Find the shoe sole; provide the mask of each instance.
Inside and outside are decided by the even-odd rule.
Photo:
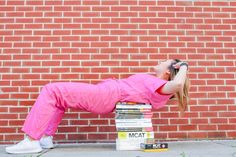
[[[55,146],[49,147],[40,146],[44,149],[53,149],[54,147]]]
[[[37,150],[25,151],[12,151],[6,150],[7,153],[12,154],[24,154],[35,153],[39,153],[43,151],[43,149],[35,149]]]
[[[54,148],[54,145],[52,144],[46,145],[40,144],[40,146],[44,149],[50,149]]]

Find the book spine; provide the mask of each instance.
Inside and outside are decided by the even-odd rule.
[[[133,139],[148,138],[154,138],[154,132],[118,132],[118,139]]]

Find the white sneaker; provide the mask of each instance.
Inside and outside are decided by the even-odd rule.
[[[46,137],[42,137],[40,140],[40,146],[45,149],[49,149],[54,148],[53,141],[52,139],[54,138],[52,136],[48,136]]]
[[[9,153],[13,154],[28,153],[38,153],[42,151],[42,149],[40,145],[39,141],[30,141],[26,136],[26,138],[17,144],[12,146],[6,147],[6,152]]]

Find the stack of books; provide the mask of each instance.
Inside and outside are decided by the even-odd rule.
[[[154,140],[154,135],[152,123],[152,116],[151,105],[149,104],[138,103],[124,102],[118,102],[116,105],[116,115],[115,119],[116,127],[118,133],[118,137],[116,140],[116,150],[141,150],[141,146],[140,148],[141,143],[146,143]]]

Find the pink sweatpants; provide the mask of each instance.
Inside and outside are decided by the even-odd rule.
[[[81,109],[95,113],[107,113],[112,112],[115,107],[115,103],[120,100],[120,91],[115,81],[106,81],[97,85],[82,83],[54,83],[44,86],[35,103],[27,117],[25,121],[24,125],[22,129],[26,134],[35,139],[40,139],[44,135],[54,135],[63,117],[64,113],[67,108],[72,108]]]

